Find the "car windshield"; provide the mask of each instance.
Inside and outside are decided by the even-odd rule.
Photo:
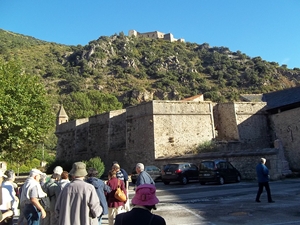
[[[175,170],[173,171],[177,170],[178,166],[177,164],[169,164],[164,167],[165,172],[167,170],[172,171]]]
[[[215,168],[215,163],[212,161],[204,161],[206,162],[201,162],[200,169],[201,170],[214,170]]]

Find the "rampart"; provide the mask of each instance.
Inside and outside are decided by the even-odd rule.
[[[270,165],[277,170],[272,172],[274,177],[280,177],[282,167],[286,168],[285,153],[280,155],[276,149],[272,149],[275,136],[272,131],[275,130],[278,138],[281,127],[286,126],[283,121],[290,115],[288,111],[284,114],[268,116],[265,109],[267,103],[259,102],[214,103],[209,101],[169,101],[155,100],[149,102],[119,110],[61,124],[57,126],[58,147],[57,152],[57,159],[68,159],[73,161],[86,160],[92,157],[100,156],[107,170],[111,167],[111,162],[116,160],[128,171],[132,170],[136,163],[141,162],[147,165],[156,165],[160,167],[171,161],[181,160],[199,163],[203,159],[207,157],[207,153],[192,154],[198,145],[211,141],[218,143],[219,151],[216,155],[210,155],[211,158],[216,157],[226,158],[234,162],[240,170],[245,171],[247,167],[253,165],[260,157],[269,156],[271,160]],[[292,119],[288,121],[294,133],[299,131]],[[255,175],[251,168],[250,172],[245,172],[244,177],[252,179]],[[280,138],[287,139],[292,135],[287,137],[281,134]],[[296,111],[290,112],[295,115],[300,112]],[[270,127],[270,117],[274,123]],[[297,148],[292,143],[290,149]],[[291,162],[296,164],[296,159]],[[266,151],[262,149],[270,149]]]

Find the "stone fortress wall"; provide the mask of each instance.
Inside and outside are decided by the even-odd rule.
[[[130,36],[141,37],[156,39],[162,39],[167,40],[171,42],[179,41],[180,42],[185,42],[185,40],[181,38],[182,39],[178,39],[174,38],[173,34],[171,33],[164,34],[164,33],[157,31],[141,33],[136,31],[137,30],[129,30],[128,34],[129,38]]]
[[[112,161],[118,161],[122,167],[130,173],[137,162],[141,162],[147,165],[155,165],[162,168],[166,164],[170,162],[189,161],[197,164],[204,159],[221,158],[230,160],[242,173],[243,178],[250,179],[255,179],[255,165],[261,157],[267,158],[267,162],[270,167],[271,177],[276,180],[289,170],[289,166],[296,171],[300,169],[299,161],[300,155],[298,150],[300,145],[299,130],[299,121],[294,121],[300,109],[290,110],[270,116],[266,111],[266,102],[251,102],[215,103],[208,101],[172,101],[154,100],[136,106],[132,106],[122,110],[118,110],[78,120],[58,124],[56,134],[58,138],[57,159],[82,160],[87,160],[92,157],[99,156],[105,164],[106,170],[110,169]],[[215,140],[221,150],[219,152],[191,154],[192,150],[200,144],[211,140]],[[284,160],[287,155],[288,161]],[[274,142],[277,143],[274,148]]]

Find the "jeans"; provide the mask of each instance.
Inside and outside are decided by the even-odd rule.
[[[39,212],[33,204],[25,204],[24,210],[23,213],[28,225],[40,225],[40,220],[41,212]]]
[[[101,225],[102,223],[102,214],[99,218],[98,216],[98,225]]]
[[[46,217],[43,219],[41,219],[40,224],[41,225],[57,225],[58,223],[58,218],[57,220],[56,215],[54,211],[46,211]]]

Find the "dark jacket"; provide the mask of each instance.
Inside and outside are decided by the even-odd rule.
[[[114,225],[166,225],[166,223],[164,219],[161,216],[152,214],[149,210],[144,209],[140,208],[133,208],[131,211],[117,215],[115,221]]]
[[[259,163],[256,167],[257,179],[259,183],[268,182],[269,180],[269,171],[267,167],[262,163]]]
[[[102,181],[102,180],[95,177],[89,177],[86,181],[94,186],[100,201],[100,205],[102,206],[103,210],[103,215],[107,215],[108,213],[108,208],[106,199],[105,194],[111,192],[111,188]]]
[[[123,175],[125,183],[126,183],[127,180],[128,182],[128,176],[127,172],[123,169],[122,168],[120,169]]]
[[[46,193],[49,198],[50,202],[50,209],[47,209],[47,211],[53,211],[54,213],[56,201],[61,191],[61,187],[60,186],[55,179],[51,179],[45,183],[42,187],[43,191]]]

